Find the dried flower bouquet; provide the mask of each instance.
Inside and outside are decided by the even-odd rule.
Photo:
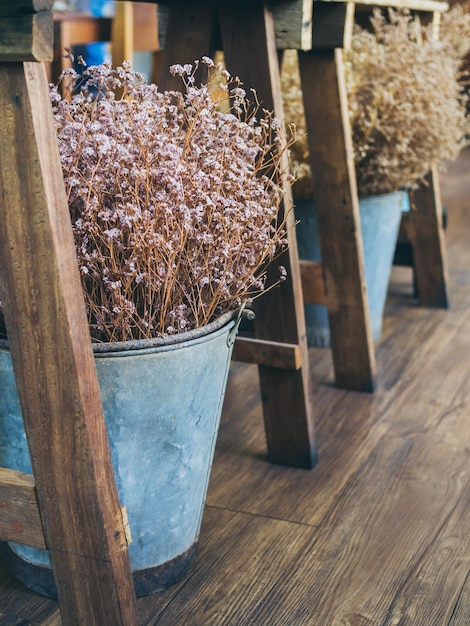
[[[470,14],[458,5],[443,15],[440,38],[436,38],[432,25],[424,27],[414,20],[408,11],[388,11],[388,19],[377,8],[371,20],[372,32],[357,28],[354,34],[350,50],[345,52],[345,71],[359,195],[363,196],[386,193],[413,186],[427,174],[433,165],[455,158],[465,144],[470,128],[470,122],[466,114],[466,96],[462,86],[460,69],[463,56],[470,48]],[[294,191],[298,197],[311,197],[313,192],[305,125],[301,87],[295,55],[285,58],[282,75],[285,103],[286,121],[297,126],[299,141],[293,148],[293,166],[297,181]]]
[[[270,288],[266,282],[266,266],[286,244],[284,221],[278,222],[278,211],[283,195],[280,183],[282,151],[287,148],[277,120],[268,112],[249,102],[239,80],[206,57],[192,65],[174,65],[170,72],[181,77],[185,92],[159,92],[157,86],[149,84],[127,64],[113,71],[108,64],[85,68],[80,79],[69,69],[76,86],[79,79],[84,87],[70,97],[62,97],[57,86],[51,86],[53,112],[92,338],[96,341],[121,341],[168,335],[197,328]],[[197,87],[195,77],[198,66],[211,72],[220,83],[216,100],[208,82]],[[230,101],[228,113],[221,112],[220,97]],[[285,271],[280,267],[280,280]]]

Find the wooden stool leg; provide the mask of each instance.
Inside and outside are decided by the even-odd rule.
[[[404,215],[403,224],[406,235],[412,247],[413,255],[414,274],[420,305],[431,307],[449,308],[449,301],[447,287],[448,282],[445,240],[442,222],[442,208],[437,167],[427,177],[425,185],[421,185],[413,195],[414,206],[409,213]]]
[[[64,624],[80,626],[132,626],[139,623],[125,536],[111,462],[73,241],[44,66],[37,63],[1,63],[0,68],[0,187],[3,193],[0,208],[0,286],[14,367],[32,462],[45,538],[50,555]]]
[[[290,371],[260,364],[259,371],[269,458],[272,462],[307,468],[313,467],[316,462],[316,455],[310,387],[309,364],[299,263],[294,225],[294,216],[292,210],[288,215],[289,239],[289,250],[278,262],[287,268],[288,280],[278,289],[273,290],[258,300],[256,304],[256,334],[258,338],[300,345],[301,368]],[[278,57],[275,42],[274,25],[271,13],[259,2],[241,3],[220,3],[219,13],[223,46],[227,68],[231,74],[240,76],[247,87],[254,87],[264,108],[275,111],[277,118],[283,119]],[[290,185],[285,179],[284,184],[287,204],[292,203]]]
[[[312,166],[315,180],[315,199],[327,296],[332,353],[337,386],[362,391],[373,391],[375,384],[375,355],[368,310],[355,171],[353,158],[351,133],[347,111],[347,100],[341,49],[319,51],[299,52],[299,58]]]

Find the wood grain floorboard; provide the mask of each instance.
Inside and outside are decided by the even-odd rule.
[[[256,366],[232,364],[205,512],[198,555],[187,577],[166,591],[137,601],[142,626],[429,626],[470,626],[470,205],[470,151],[466,151],[441,177],[443,199],[449,216],[446,236],[449,265],[451,309],[443,310],[420,307],[412,292],[411,269],[393,268],[382,337],[377,346],[378,389],[372,394],[340,390],[334,386],[331,353],[328,349],[309,349],[320,464],[311,471],[268,464]],[[10,576],[0,550],[0,626],[26,625],[60,626],[58,604],[26,590]]]

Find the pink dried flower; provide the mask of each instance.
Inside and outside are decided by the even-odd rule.
[[[96,341],[139,339],[185,331],[205,324],[266,290],[266,266],[286,244],[284,221],[278,222],[278,212],[283,195],[280,185],[282,151],[287,147],[280,127],[270,112],[255,110],[251,117],[244,114],[253,108],[241,86],[224,68],[205,57],[201,63],[210,69],[212,80],[222,81],[234,96],[234,107],[221,113],[210,82],[196,87],[193,80],[199,63],[172,66],[171,73],[181,77],[186,92],[159,92],[156,86],[148,84],[126,64],[114,70],[107,64],[85,68],[81,78],[83,89],[66,99],[52,86],[51,98],[76,247],[92,337]],[[116,89],[121,89],[122,96],[116,97]],[[92,88],[99,96],[91,97]]]

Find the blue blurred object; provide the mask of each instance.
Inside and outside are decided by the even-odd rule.
[[[110,47],[108,42],[97,42],[80,46],[75,46],[73,51],[76,56],[82,56],[88,66],[100,64],[107,60],[111,61]],[[115,4],[114,0],[78,0],[76,7],[78,11],[86,12],[97,17],[113,17],[115,12]],[[76,67],[77,71],[81,72],[81,67]]]

